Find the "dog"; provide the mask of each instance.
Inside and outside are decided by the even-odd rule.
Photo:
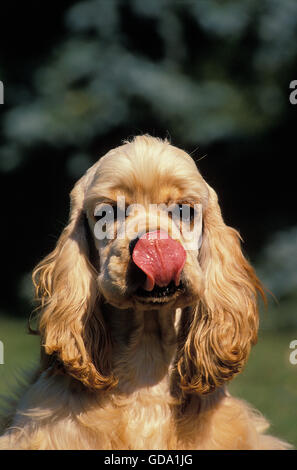
[[[160,449],[164,450],[195,449],[288,449],[289,444],[265,433],[269,425],[264,417],[244,401],[231,396],[226,387],[229,381],[244,368],[251,348],[257,341],[258,319],[257,298],[265,295],[254,270],[242,253],[240,234],[224,223],[215,191],[204,180],[191,157],[165,140],[143,135],[112,150],[97,161],[75,185],[72,191],[69,223],[64,229],[55,248],[34,270],[33,276],[39,308],[39,331],[41,339],[41,359],[39,371],[18,404],[13,417],[0,440],[0,447],[6,449]]]

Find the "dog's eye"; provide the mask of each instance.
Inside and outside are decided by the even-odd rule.
[[[105,204],[105,205],[99,207],[95,209],[94,216],[97,222],[98,221],[104,219],[105,222],[112,222],[116,220],[117,218],[117,207],[109,204]]]
[[[178,205],[179,211],[179,216],[181,221],[185,223],[189,223],[193,221],[195,216],[195,212],[194,208],[187,204],[180,204]]]

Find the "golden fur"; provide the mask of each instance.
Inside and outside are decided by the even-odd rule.
[[[263,291],[253,269],[242,254],[238,232],[224,224],[215,191],[207,185],[189,155],[164,141],[148,136],[140,136],[109,152],[89,169],[72,190],[70,220],[60,237],[54,250],[36,268],[33,275],[37,298],[40,303],[41,366],[38,377],[19,402],[11,425],[0,439],[0,448],[11,449],[286,449],[289,445],[265,433],[269,425],[262,416],[243,401],[230,396],[224,385],[245,366],[252,345],[256,343],[258,326],[257,294]],[[98,201],[115,201],[118,195],[125,196],[127,204],[139,203],[148,208],[149,203],[200,203],[203,208],[203,241],[200,249],[188,251],[183,273],[184,292],[163,303],[140,303],[134,295],[135,274],[132,269],[128,238],[100,241],[94,238],[94,209]],[[139,230],[146,229],[146,215],[138,214],[127,217],[128,226],[138,223]],[[162,217],[155,228],[162,228]]]

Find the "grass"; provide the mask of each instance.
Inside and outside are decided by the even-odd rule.
[[[37,336],[29,335],[27,332],[27,321],[24,319],[17,319],[0,316],[0,339],[3,343],[4,355],[4,364],[0,364],[0,395],[10,395],[12,390],[15,389],[17,381],[21,378],[24,372],[29,369],[31,370],[38,363],[39,353],[39,339]]]
[[[291,365],[289,358],[292,351],[289,347],[290,343],[293,339],[297,339],[297,330],[293,331],[260,331],[258,343],[252,350],[248,363],[244,371],[237,377],[232,382],[229,387],[230,392],[238,397],[245,399],[261,412],[272,423],[269,431],[273,434],[286,440],[297,447],[297,365]]]
[[[231,393],[246,400],[263,413],[272,424],[271,433],[288,441],[297,448],[297,365],[292,365],[289,360],[289,356],[292,351],[289,347],[290,342],[297,338],[297,329],[289,331],[260,331],[258,345],[253,348],[248,364],[243,373],[234,379],[229,387]],[[0,364],[0,393],[9,396],[23,370],[30,369],[37,363],[39,355],[39,338],[26,334],[26,320],[17,320],[0,315],[0,339],[4,345],[4,364]]]

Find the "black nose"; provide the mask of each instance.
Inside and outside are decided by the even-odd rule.
[[[139,237],[136,237],[136,238],[130,241],[129,246],[129,250],[131,257],[133,252],[133,251],[136,245],[139,240]]]

